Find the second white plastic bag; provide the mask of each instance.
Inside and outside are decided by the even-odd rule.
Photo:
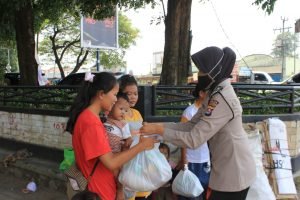
[[[172,184],[172,191],[176,194],[187,197],[198,197],[204,190],[197,176],[188,169],[187,165],[185,165],[184,170],[181,170],[175,178]]]

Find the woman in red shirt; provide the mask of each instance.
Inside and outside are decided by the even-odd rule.
[[[66,130],[72,134],[72,142],[75,155],[76,164],[86,178],[89,176],[97,159],[101,160],[89,182],[88,187],[89,190],[98,194],[101,199],[106,200],[116,200],[116,182],[113,171],[118,169],[140,152],[144,150],[153,148],[155,141],[153,138],[145,138],[141,137],[140,143],[129,150],[116,154],[112,153],[104,127],[99,116],[100,112],[109,112],[117,99],[116,96],[119,90],[119,87],[117,81],[113,75],[107,72],[103,72],[96,74],[86,73],[85,80],[82,87],[77,96],[70,110]]]

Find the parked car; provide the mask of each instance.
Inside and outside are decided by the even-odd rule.
[[[6,84],[7,85],[19,85],[20,81],[20,73],[16,72],[8,72],[10,73],[5,73],[4,76],[4,81]]]
[[[85,73],[72,73],[74,74],[70,74],[64,78],[60,80],[57,84],[58,85],[80,85],[84,79]]]
[[[295,74],[286,79],[279,84],[299,84],[300,82],[300,73],[296,73],[298,74]]]
[[[58,85],[66,85],[64,86],[71,85],[79,85],[83,82],[85,75],[85,73],[81,72],[80,73],[76,73],[70,74],[64,78],[60,80],[57,84]],[[119,78],[125,74],[124,72],[118,72],[114,73],[114,74],[117,79]],[[92,72],[94,74],[98,72]]]
[[[245,72],[243,71],[240,72],[239,76],[239,82],[243,83],[258,84],[275,84],[278,82],[275,82],[272,78],[267,72],[259,71],[252,71],[252,70],[246,73],[241,73],[241,72]]]
[[[268,73],[260,71],[253,71],[252,73],[253,79],[254,80],[250,83],[257,84],[273,84],[274,82],[274,81],[270,75]]]

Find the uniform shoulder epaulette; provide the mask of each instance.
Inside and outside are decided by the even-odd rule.
[[[222,86],[218,86],[211,92],[210,97],[211,97],[218,93],[220,93],[223,89],[223,87]]]

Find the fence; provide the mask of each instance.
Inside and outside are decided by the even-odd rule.
[[[5,87],[0,87],[0,110],[5,111],[10,111],[23,113],[27,113],[49,115],[66,116],[71,105],[78,91],[78,87],[53,86],[49,87],[45,86],[38,87],[28,86],[7,86]]]
[[[78,91],[78,86],[70,87],[66,86],[32,87],[9,86],[0,88],[0,110],[27,113],[61,116],[67,116],[68,111]],[[244,115],[275,114],[291,114],[300,110],[300,86],[290,85],[284,85],[232,84],[241,102],[244,111]],[[192,103],[194,99],[191,93],[195,86],[139,86],[139,101],[136,107],[140,110],[146,121],[178,121],[180,115],[185,108]]]

